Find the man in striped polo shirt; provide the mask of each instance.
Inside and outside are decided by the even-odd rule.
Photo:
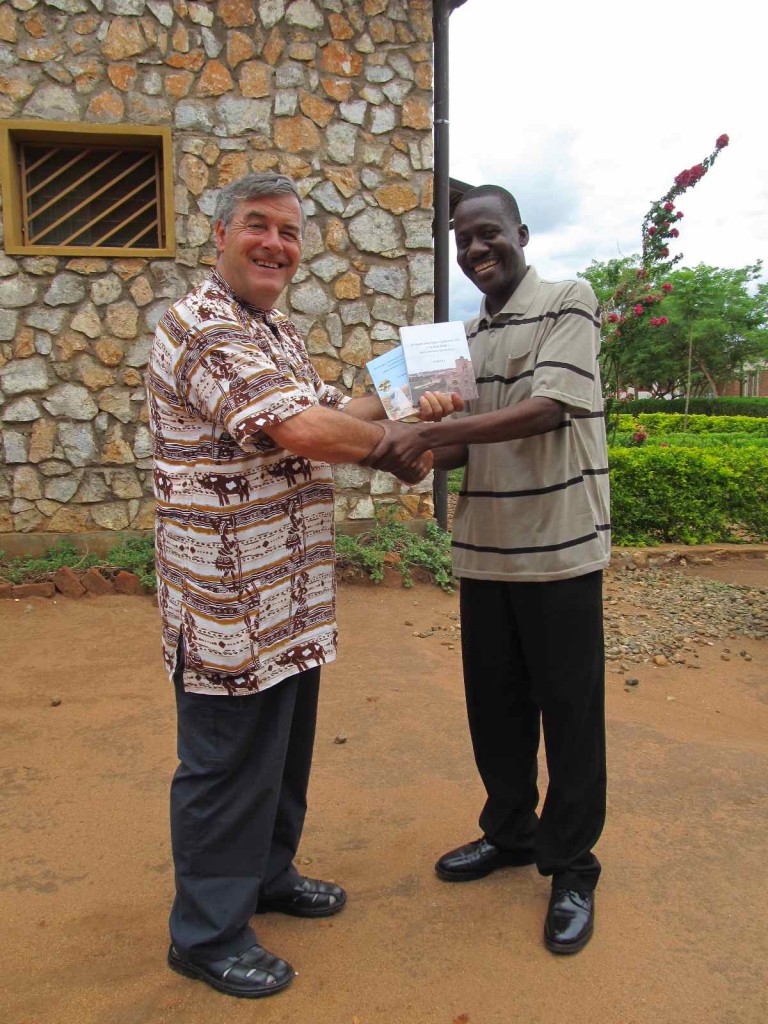
[[[462,649],[468,715],[476,761],[488,795],[480,820],[484,837],[443,855],[434,868],[445,881],[477,880],[502,867],[535,863],[542,874],[552,878],[552,892],[544,930],[545,945],[555,953],[573,953],[586,946],[593,932],[595,888],[601,868],[592,848],[601,834],[605,813],[604,653],[602,619],[602,571],[609,561],[610,532],[607,453],[599,368],[600,328],[596,298],[586,281],[546,282],[526,265],[524,250],[530,236],[513,197],[503,188],[485,185],[464,194],[454,218],[459,267],[484,295],[479,316],[466,324],[479,395],[462,414],[440,424],[425,424],[401,439],[387,432],[367,461],[381,469],[431,448],[438,468],[466,467],[455,514],[454,569],[461,582]],[[538,816],[537,759],[541,724],[545,738],[549,785],[543,808]]]

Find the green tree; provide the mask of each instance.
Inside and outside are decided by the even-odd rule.
[[[768,355],[768,284],[755,284],[762,272],[761,262],[736,269],[715,268],[704,265],[663,273],[650,268],[645,274],[641,290],[633,289],[631,309],[617,305],[615,299],[617,287],[629,274],[638,272],[639,256],[600,263],[594,261],[581,275],[591,283],[602,305],[613,303],[613,316],[629,316],[632,329],[608,336],[603,358],[618,375],[618,389],[645,390],[657,396],[683,392],[687,394],[712,393],[717,395],[728,382],[742,377],[746,368]],[[663,316],[654,315],[653,305],[663,300]],[[641,315],[634,316],[635,305],[641,306]]]
[[[664,312],[670,322],[659,332],[669,353],[666,363],[670,368],[677,361],[678,389],[693,394],[709,391],[717,396],[730,380],[742,378],[746,367],[768,357],[768,290],[765,285],[754,288],[753,284],[762,274],[762,264],[758,263],[735,269],[715,268],[701,264],[694,268],[683,268],[670,275],[673,290],[664,304]]]

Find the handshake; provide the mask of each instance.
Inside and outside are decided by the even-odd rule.
[[[377,421],[384,431],[383,436],[366,458],[361,461],[361,465],[388,472],[394,475],[403,482],[410,485],[420,483],[432,469],[434,458],[423,437],[424,425],[420,423],[412,424],[395,421]]]

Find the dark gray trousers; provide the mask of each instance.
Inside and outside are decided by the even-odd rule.
[[[590,891],[596,886],[601,866],[591,850],[600,836],[605,819],[606,783],[604,705],[604,657],[601,571],[574,578],[544,583],[516,583],[462,578],[460,596],[464,676],[469,722],[476,762],[488,796],[479,824],[490,841],[507,850],[533,850],[540,873],[553,877],[552,886]],[[537,754],[543,726],[549,781],[545,802],[538,820]]]
[[[171,784],[171,834],[177,894],[170,915],[171,940],[181,956],[193,960],[218,960],[250,946],[257,940],[248,922],[261,897],[289,893],[300,877],[293,863],[303,827],[316,721],[320,668],[312,668],[282,681],[259,694],[237,697],[184,693],[177,674],[175,681],[177,709],[179,765]]]

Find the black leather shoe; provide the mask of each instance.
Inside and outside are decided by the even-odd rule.
[[[168,966],[176,972],[187,977],[203,981],[218,991],[234,996],[245,998],[256,998],[276,993],[287,987],[295,977],[295,971],[288,963],[274,956],[258,945],[254,945],[238,954],[216,961],[197,963],[185,960],[179,954],[172,944],[168,953]]]
[[[554,889],[551,896],[544,929],[544,943],[550,951],[560,954],[566,954],[578,952],[588,943],[592,936],[594,928],[594,892],[562,889]]]
[[[459,882],[480,879],[503,867],[528,865],[535,863],[535,855],[532,848],[524,848],[514,851],[502,850],[484,837],[449,852],[442,856],[435,865],[435,872],[442,880]]]
[[[304,877],[288,895],[277,897],[266,897],[259,900],[257,914],[273,911],[299,917],[314,918],[331,916],[341,911],[347,901],[346,891],[334,883]]]

